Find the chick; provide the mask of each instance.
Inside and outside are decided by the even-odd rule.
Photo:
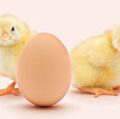
[[[17,88],[15,88],[16,80],[16,67],[19,55],[21,50],[25,44],[31,36],[32,33],[31,32],[28,26],[23,22],[14,16],[9,14],[5,14],[5,15],[0,16],[0,75],[9,77],[9,78],[13,80],[13,83],[8,86],[7,88],[3,89],[0,90],[0,95],[12,94],[17,95],[20,93],[19,89]]]
[[[76,46],[76,47],[72,49],[71,54],[71,58],[73,70],[73,82],[76,87],[83,93],[88,93],[96,95],[94,96],[107,95],[111,95],[115,96],[118,95],[118,90],[120,90],[120,26],[116,27],[113,30],[107,31],[102,35],[89,38]]]

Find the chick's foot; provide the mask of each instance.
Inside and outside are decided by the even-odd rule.
[[[14,82],[12,83],[8,86],[8,87],[4,89],[0,89],[0,96],[7,95],[7,94],[11,94],[16,95],[16,96],[20,94],[20,92],[18,88],[15,88],[16,83]]]
[[[95,97],[97,97],[103,95],[117,96],[119,94],[113,90],[106,89],[97,87],[81,87],[79,88],[80,92],[85,93],[87,93],[95,95]]]

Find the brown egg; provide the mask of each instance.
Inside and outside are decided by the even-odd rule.
[[[55,104],[63,98],[70,84],[71,74],[71,65],[69,55],[65,47],[60,40],[53,35],[48,33],[40,33],[36,35],[25,45],[25,46],[22,51],[18,62],[17,71],[17,83],[20,89],[22,94],[24,95],[27,100],[34,104],[38,106],[50,106]]]

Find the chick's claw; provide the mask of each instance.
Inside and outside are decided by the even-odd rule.
[[[120,91],[120,85],[113,87],[113,91],[114,90]]]
[[[16,96],[20,95],[20,90],[18,88],[14,88],[13,90],[12,88],[11,94],[12,94]]]
[[[97,97],[103,95],[117,96],[118,94],[118,93],[112,90],[105,89],[96,87],[80,87],[79,90],[83,93],[87,93],[95,95],[95,97]]]

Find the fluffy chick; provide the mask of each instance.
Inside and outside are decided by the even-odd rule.
[[[11,94],[18,95],[20,93],[19,90],[20,89],[15,88],[16,72],[16,66],[19,55],[21,50],[25,44],[31,36],[32,33],[31,32],[28,26],[23,22],[14,16],[9,14],[5,14],[5,15],[0,16],[0,73],[2,76],[6,76],[15,81],[11,84],[5,89],[1,89],[0,91],[0,95]]]
[[[94,96],[105,95],[118,95],[118,92],[116,91],[120,90],[120,26],[119,26],[114,29],[110,31],[106,31],[103,35],[92,37],[86,40],[79,44],[74,48],[72,49],[71,54],[72,63],[73,71],[73,82],[76,87],[83,93],[88,93],[96,95]]]

